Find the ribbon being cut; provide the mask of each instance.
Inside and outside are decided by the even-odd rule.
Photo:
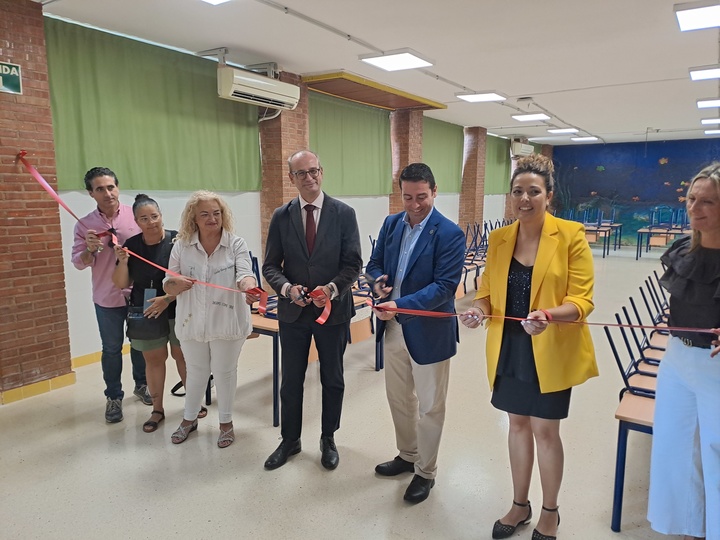
[[[601,326],[644,329],[668,331],[687,332],[716,333],[711,329],[704,329],[681,327],[660,327],[648,325],[637,325],[610,323],[599,323],[584,321],[567,321],[547,320],[551,324],[583,324],[591,326]],[[38,183],[49,193],[54,200],[79,222],[79,219],[35,168],[24,158],[28,153],[24,150],[18,153],[17,158]],[[407,315],[438,318],[453,317],[458,317],[463,314],[398,308],[379,307],[372,299],[368,298],[367,302],[373,309]],[[264,315],[267,310],[268,293],[259,286],[252,289],[247,290],[246,294],[260,297],[258,311]],[[184,277],[152,262],[136,254],[126,248],[122,248],[130,255],[175,277]],[[315,321],[320,324],[325,324],[331,312],[331,303],[328,298],[322,313]],[[187,278],[200,285],[241,293],[242,291]],[[316,290],[305,293],[305,297],[311,300],[321,298],[326,295],[321,289]],[[510,320],[523,321],[527,319],[498,315],[486,315],[485,318],[500,318]],[[110,235],[114,244],[119,243],[112,229],[98,234],[100,237]]]

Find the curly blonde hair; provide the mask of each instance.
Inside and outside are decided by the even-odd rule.
[[[536,174],[544,178],[547,193],[550,194],[554,189],[554,166],[552,160],[544,155],[537,154],[533,154],[528,156],[522,157],[518,160],[516,168],[513,173],[510,184],[511,190],[515,179],[519,175],[525,173],[531,173]]]
[[[177,236],[177,240],[187,242],[191,239],[193,235],[198,229],[195,219],[195,215],[197,207],[201,202],[214,201],[219,205],[222,216],[222,229],[231,233],[234,229],[232,212],[226,202],[216,193],[204,190],[193,192],[182,213],[181,217],[179,230]]]
[[[689,196],[692,190],[694,183],[699,180],[708,180],[712,182],[720,195],[720,162],[714,162],[703,169],[692,178],[685,197]],[[701,245],[701,232],[693,229],[692,233],[691,248],[692,251]]]

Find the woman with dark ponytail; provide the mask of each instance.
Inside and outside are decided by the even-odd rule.
[[[135,313],[137,320],[128,322],[128,333],[133,348],[141,351],[145,357],[148,389],[153,402],[153,409],[150,419],[143,424],[143,431],[149,433],[156,430],[165,417],[163,403],[164,387],[169,343],[171,356],[175,359],[179,375],[184,384],[186,372],[184,357],[174,330],[176,301],[174,297],[162,292],[162,282],[165,276],[165,272],[127,253],[124,248],[166,269],[177,231],[164,229],[162,214],[156,201],[144,194],[138,194],[133,205],[134,218],[142,232],[128,239],[122,247],[116,245],[114,249],[118,262],[112,277],[114,285],[120,288],[132,287],[130,298],[130,319]],[[134,330],[133,322],[138,324],[138,330]]]

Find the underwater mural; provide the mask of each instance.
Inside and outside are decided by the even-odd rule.
[[[623,244],[635,244],[638,229],[652,225],[682,226],[686,224],[685,199],[690,179],[705,166],[720,159],[720,137],[696,140],[557,146],[553,150],[557,184],[554,200],[556,215],[577,221],[596,222],[600,219],[623,223]]]

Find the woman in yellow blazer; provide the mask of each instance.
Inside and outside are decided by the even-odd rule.
[[[528,496],[536,444],[543,495],[542,512],[532,536],[533,540],[555,539],[560,521],[557,502],[563,471],[563,448],[559,430],[560,419],[568,416],[571,388],[598,374],[593,345],[588,326],[573,324],[549,324],[550,321],[584,321],[594,307],[592,296],[594,279],[592,255],[581,224],[558,219],[546,212],[554,194],[553,166],[551,160],[543,156],[535,155],[519,159],[511,180],[511,204],[517,222],[490,233],[486,264],[481,284],[471,308],[460,317],[465,326],[476,329],[488,316],[486,348],[488,378],[493,391],[492,404],[509,415],[509,449],[513,486],[513,504],[509,512],[493,525],[492,538],[507,538],[514,534],[518,526],[528,524],[533,516]],[[504,320],[503,316],[524,318],[523,322]]]

